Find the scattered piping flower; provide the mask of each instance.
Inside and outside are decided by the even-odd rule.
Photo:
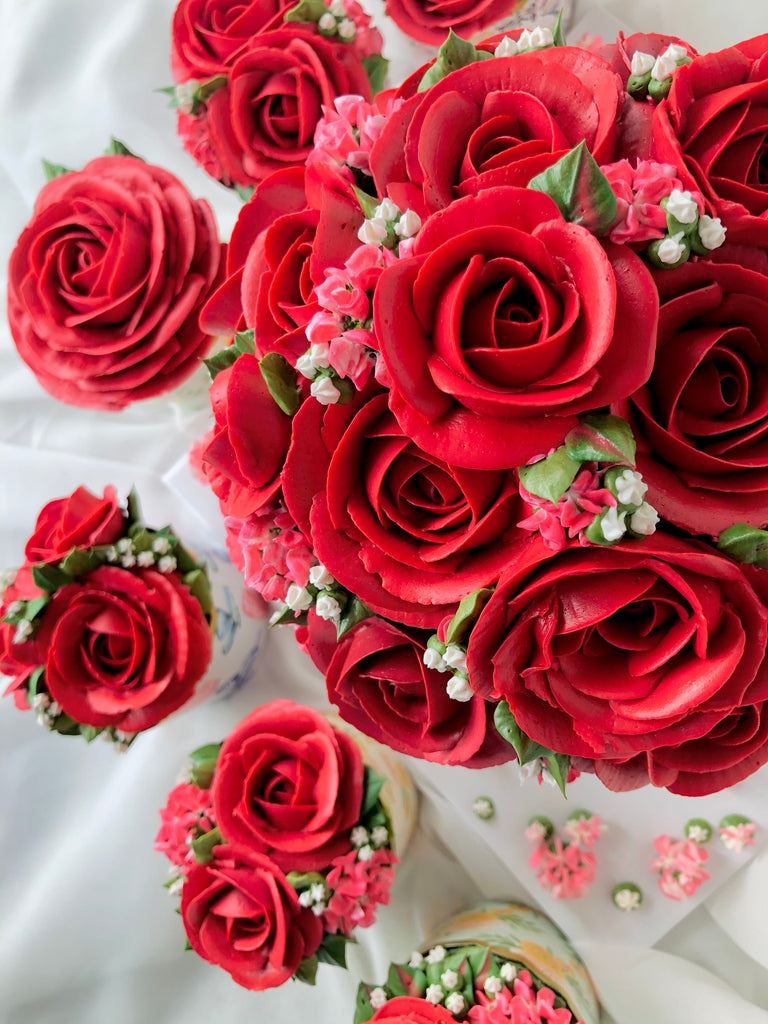
[[[621,882],[614,886],[611,895],[612,902],[619,909],[627,913],[635,911],[639,909],[643,902],[643,893],[639,886],[632,882]]]
[[[733,814],[723,818],[719,825],[719,833],[721,840],[727,849],[740,853],[746,847],[755,845],[753,836],[756,830],[756,823],[741,815]]]
[[[534,816],[529,821],[524,833],[525,837],[529,840],[536,843],[547,842],[554,834],[554,824],[547,816]]]
[[[651,863],[650,870],[659,874],[658,882],[660,890],[668,898],[680,901],[692,896],[703,882],[709,879],[710,875],[702,866],[708,859],[708,852],[691,839],[673,840],[668,835],[661,835],[654,840],[654,846],[658,855]]]
[[[591,850],[607,827],[598,816],[584,810],[578,810],[570,814],[567,822],[563,829],[563,834],[570,840]]]
[[[692,818],[686,824],[684,828],[685,838],[690,840],[700,845],[707,843],[711,840],[713,833],[713,829],[711,824],[703,818]]]
[[[484,796],[477,796],[473,802],[473,812],[480,820],[489,821],[495,817],[495,806],[493,801],[490,797]]]
[[[537,878],[542,887],[549,892],[553,899],[575,899],[583,896],[590,883],[594,880],[596,861],[594,855],[574,844],[564,844],[560,836],[555,836],[550,843],[541,842],[534,849],[529,860],[529,866],[536,871]]]

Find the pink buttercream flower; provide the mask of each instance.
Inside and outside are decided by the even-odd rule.
[[[320,305],[340,317],[346,316],[353,320],[364,322],[370,314],[370,303],[364,288],[350,280],[345,270],[337,268],[330,268],[325,271],[326,279],[316,287],[316,296]]]
[[[243,574],[247,585],[258,592],[266,601],[285,600],[289,588],[292,583],[305,588],[309,578],[309,570],[315,559],[308,541],[282,504],[276,502],[266,506],[244,520],[225,516],[228,548],[233,562]]]
[[[655,161],[639,161],[634,169],[629,161],[625,159],[612,164],[600,166],[617,198],[617,216],[609,235],[611,241],[619,243],[639,243],[661,238],[667,233],[666,213],[659,203],[676,189],[683,190],[684,186],[677,176],[677,169],[674,165],[659,163]],[[692,192],[700,214],[705,212],[703,197],[699,192]]]
[[[520,495],[532,509],[532,513],[516,525],[531,532],[539,531],[546,545],[556,551],[565,548],[568,539],[574,538],[590,525],[595,517],[606,509],[617,505],[617,499],[608,489],[601,486],[601,475],[596,471],[594,462],[584,465],[568,488],[556,503],[532,494],[519,484]]]
[[[328,310],[321,309],[312,316],[306,326],[305,331],[308,340],[311,345],[322,344],[328,344],[343,331],[343,322],[340,316]]]
[[[367,382],[373,369],[373,361],[369,353],[369,342],[374,340],[371,332],[361,329],[351,329],[330,343],[329,358],[330,366],[338,373],[339,377],[351,379],[357,389],[361,390]]]
[[[535,991],[530,974],[527,970],[521,970],[513,983],[512,990],[505,985],[496,996],[489,996],[480,988],[475,993],[476,1003],[469,1010],[467,1018],[475,1024],[571,1024],[573,1017],[571,1011],[566,1008],[554,1009],[555,992],[545,986]]]
[[[179,868],[179,874],[186,875],[194,864],[195,860],[191,847],[191,841],[215,828],[210,790],[202,789],[192,783],[180,783],[169,792],[166,806],[160,810],[161,826],[155,838],[154,850],[162,853],[175,865]]]
[[[544,889],[548,890],[553,899],[565,899],[580,898],[594,878],[596,862],[594,855],[573,844],[564,844],[561,837],[557,836],[548,844],[543,842],[534,849],[529,860],[529,866],[536,871],[538,880]]]
[[[672,840],[668,835],[662,835],[653,840],[658,856],[651,862],[650,869],[659,873],[659,888],[666,897],[680,901],[693,895],[702,883],[710,878],[709,874],[702,866],[708,859],[708,854],[705,848],[690,840]]]
[[[351,935],[355,927],[368,927],[374,923],[376,906],[389,904],[391,886],[394,876],[394,867],[399,861],[391,849],[381,848],[374,851],[368,860],[358,860],[358,850],[352,850],[335,858],[325,881],[331,892],[326,909],[321,918],[325,932]]]
[[[740,852],[747,846],[755,846],[753,835],[756,829],[755,822],[748,822],[719,828],[719,833],[723,842],[727,848],[736,852]]]
[[[573,842],[591,849],[607,827],[596,814],[589,817],[570,819],[563,828],[563,834]]]

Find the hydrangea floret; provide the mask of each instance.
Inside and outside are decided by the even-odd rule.
[[[684,900],[693,895],[702,883],[711,877],[703,866],[708,861],[708,853],[702,846],[690,839],[674,840],[667,835],[661,835],[654,840],[654,847],[657,853],[650,866],[650,870],[657,873],[659,889],[666,897],[678,901]]]
[[[754,836],[756,829],[756,824],[745,816],[737,814],[724,816],[719,825],[718,831],[722,842],[728,850],[739,853],[746,847],[755,845]]]

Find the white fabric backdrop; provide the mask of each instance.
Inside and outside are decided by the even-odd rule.
[[[323,1024],[351,1019],[357,980],[382,980],[389,959],[403,957],[439,919],[482,896],[530,897],[504,861],[508,851],[477,843],[456,814],[483,787],[483,776],[444,771],[422,802],[421,825],[397,877],[391,904],[351,952],[349,973],[321,967],[316,990],[295,983],[273,992],[249,993],[183,949],[182,928],[163,889],[165,861],[151,850],[159,807],[191,748],[224,735],[253,705],[283,694],[323,707],[324,685],[285,631],[271,637],[250,684],[227,703],[213,703],[176,717],[140,738],[125,758],[105,746],[49,736],[5,699],[0,709],[0,1022],[39,1024],[196,1024],[208,1018],[224,1024],[270,1020],[285,1024],[308,1020]],[[99,0],[0,0],[0,263],[3,267],[43,182],[40,157],[76,168],[102,151],[112,133],[154,163],[167,167],[214,206],[223,238],[230,233],[240,202],[194,167],[174,135],[174,117],[154,89],[170,82],[167,52],[173,0],[135,0],[117,5]],[[15,565],[41,504],[85,482],[93,488],[139,486],[148,520],[159,525],[171,519],[191,538],[217,539],[222,532],[215,515],[198,517],[162,479],[206,425],[203,401],[180,408],[155,400],[115,416],[70,409],[49,400],[17,357],[4,324],[0,326],[0,567]],[[768,855],[761,855],[672,929],[653,949],[606,941],[612,907],[605,901],[605,928],[596,926],[581,948],[607,1008],[606,1021],[621,1024],[768,1024]],[[611,35],[617,24],[680,34],[702,50],[715,49],[768,29],[765,0],[740,0],[726,9],[716,0],[607,0],[601,12],[592,0],[578,0],[576,15],[586,29]],[[412,65],[413,55],[390,25],[386,33],[396,72]],[[637,826],[637,841],[648,845],[659,830],[652,811]],[[510,809],[520,791],[511,775]],[[651,890],[651,877],[637,880]]]

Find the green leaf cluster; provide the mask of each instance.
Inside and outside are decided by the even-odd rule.
[[[523,732],[518,725],[508,702],[503,698],[496,706],[494,714],[494,724],[499,733],[515,750],[519,764],[523,765],[539,758],[546,760],[548,768],[564,797],[570,766],[570,756],[556,752],[534,741]]]

